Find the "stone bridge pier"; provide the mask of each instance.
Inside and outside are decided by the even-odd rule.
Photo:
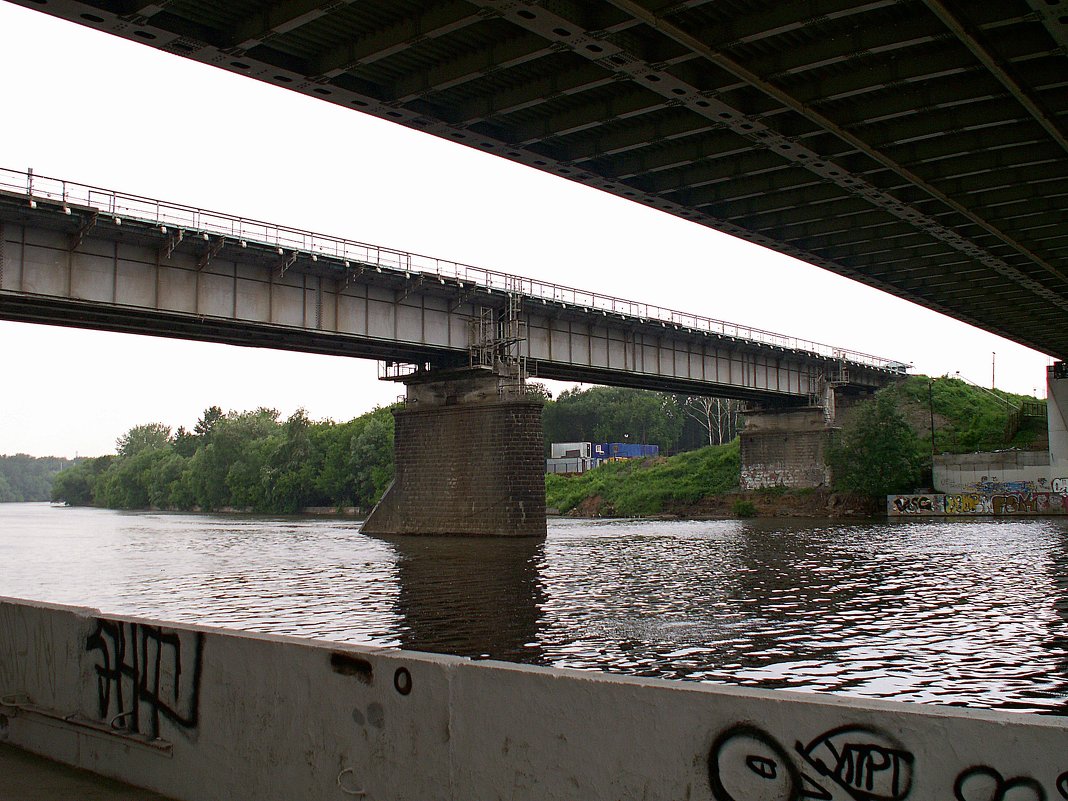
[[[482,367],[422,370],[397,378],[407,386],[405,405],[395,411],[395,480],[361,528],[364,533],[378,535],[544,536],[546,532],[542,400],[527,393],[524,384]]]
[[[840,426],[840,416],[860,397],[854,392],[848,392],[844,386],[828,381],[824,385],[818,398],[812,398],[809,405],[790,407],[751,406],[746,412],[746,425],[740,435],[741,462],[740,485],[744,491],[772,487],[801,488],[814,488],[832,485],[832,476],[826,458],[834,433]]]

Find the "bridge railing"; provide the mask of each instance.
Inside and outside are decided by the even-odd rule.
[[[470,265],[376,245],[136,195],[0,167],[0,191],[25,195],[30,205],[46,200],[66,208],[87,207],[121,220],[125,218],[273,246],[281,250],[332,258],[340,261],[452,278],[506,292],[512,292],[601,314],[624,316],[675,328],[707,332],[904,374],[906,363],[739,324]]]

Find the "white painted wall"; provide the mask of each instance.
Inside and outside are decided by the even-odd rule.
[[[803,798],[944,801],[1031,801],[1068,798],[1068,723],[1057,717],[1006,714],[785,692],[763,692],[705,684],[636,679],[335,644],[114,617],[103,619],[94,611],[0,598],[0,740],[189,801],[346,799],[602,801],[625,799],[779,801]],[[173,710],[185,723],[162,718],[158,740],[107,729],[107,722],[120,708],[115,693],[121,683],[127,710],[134,679],[148,686],[137,705],[142,730],[150,729],[152,707]],[[111,689],[110,709],[101,715],[100,698]],[[119,659],[114,645],[121,628],[125,650]],[[121,681],[112,678],[107,667],[120,667]]]

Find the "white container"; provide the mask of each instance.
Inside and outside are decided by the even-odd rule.
[[[551,458],[555,459],[566,458],[589,458],[591,455],[591,442],[562,442],[562,443],[551,443]]]

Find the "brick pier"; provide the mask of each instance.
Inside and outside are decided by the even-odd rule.
[[[407,534],[497,536],[542,536],[546,535],[542,417],[542,401],[527,395],[505,393],[494,375],[468,369],[446,377],[431,375],[408,382],[407,406],[395,412],[395,481],[362,527],[363,532],[376,535]]]

